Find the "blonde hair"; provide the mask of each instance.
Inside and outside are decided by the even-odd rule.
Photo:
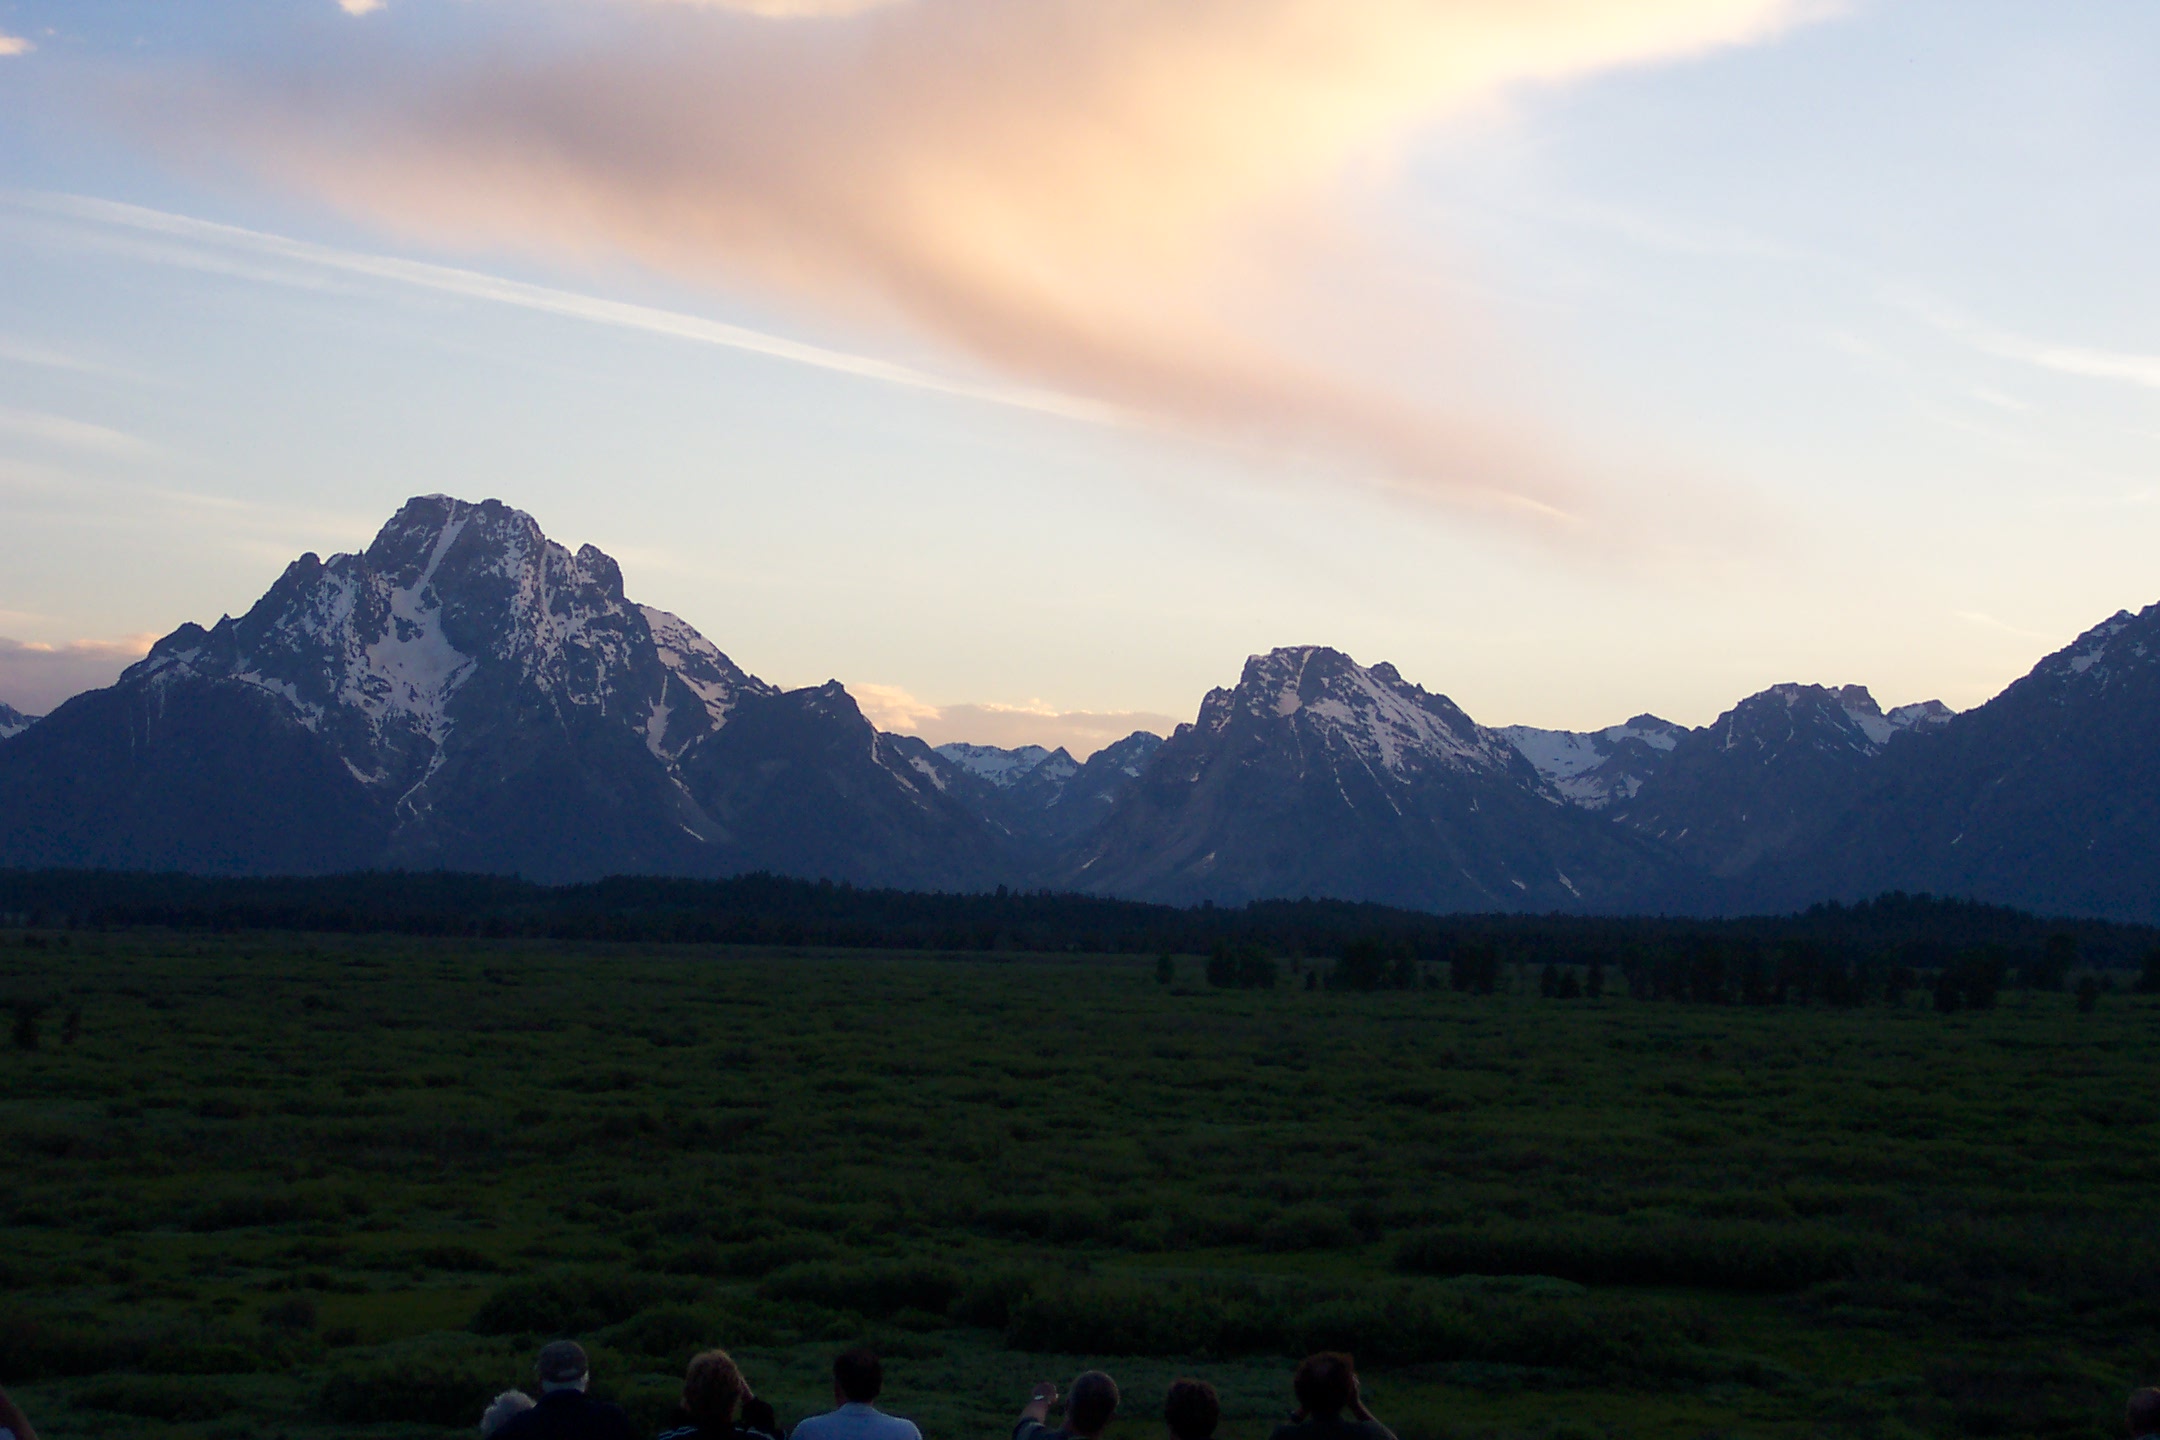
[[[692,1358],[687,1368],[682,1393],[683,1408],[699,1425],[727,1425],[734,1420],[740,1403],[747,1396],[748,1388],[737,1365],[724,1350],[715,1349],[700,1353]]]

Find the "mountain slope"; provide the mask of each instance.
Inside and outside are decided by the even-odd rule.
[[[1480,729],[1450,701],[1405,682],[1390,664],[1364,668],[1331,648],[1302,647],[1250,658],[1235,689],[1211,691],[1193,724],[1178,727],[1061,877],[1088,890],[1153,899],[1238,901],[1263,896],[1323,895],[1441,909],[1558,909],[1624,903],[1623,896],[1656,889],[1661,873],[1652,849],[1553,796],[1525,758],[1500,733]]]
[[[1094,753],[1084,765],[1074,761],[1067,750],[1028,746],[1011,749],[958,743],[939,746],[936,751],[977,782],[971,790],[972,802],[1009,835],[1020,874],[1032,880],[1056,870],[1069,850],[1112,813],[1162,744],[1161,738],[1140,730]],[[955,788],[968,789],[967,780]]]
[[[1608,809],[1615,822],[1660,841],[1693,868],[1722,879],[1741,875],[1819,836],[1857,802],[1880,758],[1899,735],[1940,725],[1952,713],[1934,701],[1884,714],[1865,687],[1782,684],[1748,697],[1707,727],[1680,733],[1663,761],[1630,798],[1613,802]]]
[[[1017,877],[1018,863],[1009,858],[1004,834],[965,793],[966,774],[917,738],[879,733],[837,680],[824,685],[745,699],[724,727],[697,743],[681,760],[683,783],[715,825],[714,844],[720,874],[763,869],[783,874],[843,877],[860,884],[936,889],[982,889]]]
[[[1891,747],[1878,772],[1837,823],[1794,857],[1785,875],[1766,878],[1749,892],[1754,903],[1789,904],[1791,896],[1848,897],[1894,888],[1967,896],[2055,913],[2150,921],[2160,919],[2160,604],[2136,613],[2120,612],[2040,663],[1996,698],[1925,735]]]
[[[745,672],[679,618],[627,600],[616,563],[590,545],[574,553],[548,539],[530,517],[500,504],[427,496],[408,501],[362,554],[299,558],[243,617],[173,631],[111,689],[79,697],[0,751],[0,864],[153,866],[212,871],[314,871],[370,865],[501,871],[554,880],[639,871],[696,874],[856,861],[835,876],[930,884],[957,873],[944,858],[912,872],[899,856],[934,851],[955,824],[951,814],[910,809],[922,776],[884,752],[850,701],[836,723],[822,691],[787,696]],[[820,846],[773,818],[743,827],[741,813],[775,818],[785,808],[746,799],[808,746],[825,745],[823,766],[796,765],[805,815],[824,828]],[[709,744],[750,711],[760,717],[742,742]],[[908,824],[924,827],[917,845],[899,843]],[[855,722],[837,746],[828,731]]]
[[[0,740],[6,740],[30,728],[40,717],[27,715],[4,703],[0,703]]]
[[[1660,769],[1685,732],[1682,727],[1644,713],[1620,725],[1590,732],[1554,731],[1525,726],[1504,727],[1498,732],[1529,760],[1546,783],[1570,803],[1597,811],[1633,798],[1645,781]]]

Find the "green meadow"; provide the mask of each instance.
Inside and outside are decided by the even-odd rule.
[[[1122,1435],[1155,1437],[1167,1380],[1195,1373],[1223,1389],[1226,1440],[1261,1440],[1287,1407],[1290,1364],[1316,1347],[1355,1351],[1375,1410],[1406,1440],[1452,1437],[2115,1436],[2124,1392],[2160,1376],[2160,997],[2006,991],[1994,1009],[1938,1014],[1921,984],[1899,1004],[1739,1006],[1540,996],[1538,969],[1510,966],[1494,993],[1311,990],[1291,964],[1277,989],[1211,990],[1190,955],[1159,980],[1156,957],[1019,957],[370,938],[0,933],[0,1002],[24,1015],[0,1050],[0,1378],[49,1438],[469,1435],[488,1396],[529,1379],[533,1348],[564,1333],[588,1345],[601,1389],[655,1425],[691,1352],[724,1345],[787,1422],[825,1405],[834,1349],[864,1339],[887,1356],[887,1403],[938,1440],[1000,1440],[1033,1381],[1099,1363],[1126,1389]]]

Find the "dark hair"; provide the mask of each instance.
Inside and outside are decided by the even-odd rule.
[[[2147,1387],[2134,1392],[2129,1399],[2126,1415],[2129,1432],[2134,1438],[2160,1432],[2160,1389]]]
[[[1092,1436],[1100,1432],[1114,1417],[1120,1398],[1116,1384],[1106,1373],[1092,1370],[1078,1375],[1073,1382],[1066,1406],[1066,1427],[1077,1434]]]
[[[877,1355],[866,1347],[855,1347],[841,1353],[834,1361],[833,1370],[836,1385],[851,1403],[867,1403],[874,1400],[882,1390],[882,1365]]]
[[[1349,1403],[1355,1384],[1354,1363],[1350,1355],[1339,1352],[1323,1352],[1310,1356],[1299,1365],[1293,1378],[1293,1387],[1301,1408],[1310,1416],[1338,1416]]]
[[[1210,1440],[1220,1419],[1220,1401],[1215,1387],[1205,1381],[1181,1377],[1173,1382],[1167,1394],[1164,1410],[1165,1423],[1176,1440]]]
[[[696,1354],[688,1364],[682,1391],[682,1405],[688,1416],[702,1427],[725,1428],[732,1423],[747,1388],[739,1369],[725,1351],[715,1349]]]

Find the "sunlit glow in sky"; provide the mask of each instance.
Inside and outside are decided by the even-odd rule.
[[[2131,0],[2050,7],[1996,0],[461,0],[0,0],[0,699],[35,713],[112,676],[157,633],[246,608],[295,554],[358,548],[407,495],[495,496],[621,560],[632,596],[681,614],[752,671],[784,685],[843,679],[881,722],[942,739],[1096,747],[1134,727],[1166,728],[1266,647],[1326,642],[1450,695],[1480,721],[1588,728],[1647,711],[1695,724],[1774,682],[1867,683],[1883,702],[1978,703],[2097,619],[2160,599],[2160,85],[2160,12]]]

